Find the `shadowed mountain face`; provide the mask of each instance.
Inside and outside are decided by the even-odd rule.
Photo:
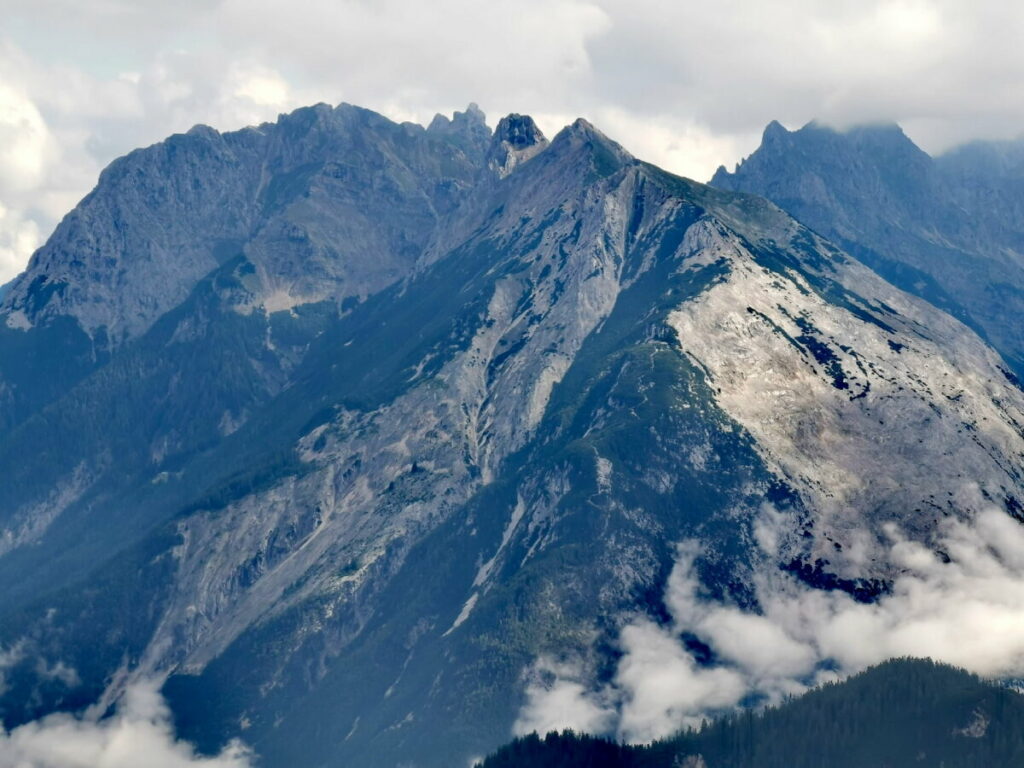
[[[933,159],[914,145],[896,125],[866,126],[839,132],[814,122],[792,133],[774,121],[766,128],[761,147],[731,173],[721,167],[710,183],[715,187],[765,196],[820,234],[837,243],[895,285],[925,299],[967,323],[999,351],[1018,375],[1024,372],[1024,333],[1018,320],[1024,307],[1024,147],[1020,142],[977,142]]]
[[[354,108],[317,106],[233,135],[198,129],[117,161],[6,293],[0,306],[0,388],[4,430],[0,450],[0,641],[10,654],[0,706],[8,727],[51,711],[111,703],[132,679],[161,679],[181,734],[210,750],[236,735],[253,746],[267,765],[458,765],[506,740],[526,698],[527,674],[538,658],[571,655],[590,679],[608,678],[621,626],[639,614],[665,620],[661,596],[681,540],[703,543],[693,569],[707,598],[756,612],[759,574],[792,572],[812,590],[847,592],[866,603],[885,591],[900,568],[889,558],[891,520],[908,540],[935,548],[941,520],[971,520],[984,509],[1021,515],[1024,396],[996,354],[956,319],[894,287],[763,199],[707,188],[639,162],[582,119],[547,141],[528,117],[509,115],[492,135],[475,108],[421,129]],[[770,544],[762,535],[767,514],[774,526]]]

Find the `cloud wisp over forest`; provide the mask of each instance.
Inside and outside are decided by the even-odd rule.
[[[888,526],[890,564],[897,575],[888,594],[873,603],[858,602],[844,592],[810,589],[788,573],[773,569],[760,574],[755,585],[761,611],[750,611],[711,600],[704,594],[694,566],[701,548],[694,542],[682,543],[663,598],[673,621],[663,626],[644,616],[626,624],[619,635],[621,658],[611,683],[597,686],[582,673],[583,665],[568,659],[541,659],[516,728],[520,734],[568,727],[583,731],[613,733],[633,743],[665,737],[714,713],[731,709],[746,700],[778,702],[785,696],[801,694],[814,684],[846,676],[893,657],[928,657],[963,667],[983,676],[1013,678],[1024,675],[1024,623],[1024,529],[999,509],[990,509],[970,523],[948,519],[938,546],[947,559],[921,544],[904,538],[895,523]],[[694,638],[710,651],[711,661],[698,662],[682,638]],[[772,515],[766,515],[758,537],[770,546]]]

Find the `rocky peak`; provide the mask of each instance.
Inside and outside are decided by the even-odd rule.
[[[562,129],[552,141],[552,151],[559,156],[566,155],[577,156],[589,166],[589,172],[602,177],[610,175],[624,166],[636,161],[621,145],[607,137],[584,118],[579,118],[570,125]]]
[[[221,134],[214,128],[205,124],[196,124],[187,131],[186,135],[202,137],[207,138],[212,140],[218,138]]]
[[[185,740],[217,745],[237,735],[260,747],[261,764],[464,765],[510,731],[536,658],[558,644],[568,656],[612,673],[620,626],[632,627],[662,588],[676,542],[698,539],[706,546],[691,581],[716,617],[768,602],[773,584],[872,597],[890,574],[884,527],[897,518],[911,541],[926,541],[941,522],[1000,502],[1019,513],[1024,396],[982,342],[950,318],[900,293],[762,199],[714,191],[641,163],[582,119],[547,142],[529,116],[508,115],[474,164],[457,144],[484,124],[478,109],[414,128],[350,106],[304,109],[256,131],[176,138],[125,159],[44,250],[17,300],[73,312],[87,328],[149,328],[68,385],[68,355],[45,326],[0,330],[0,407],[42,416],[6,432],[0,410],[0,644],[10,648],[27,637],[41,652],[12,662],[0,700],[5,717],[36,717],[77,702],[105,709],[125,680],[170,674],[163,689]],[[817,162],[818,179],[830,170],[829,129],[789,133],[785,145]],[[876,184],[854,200],[875,203],[883,180],[844,166],[836,176]],[[74,395],[37,394],[55,368]],[[73,684],[48,678],[58,661],[76,672]],[[495,638],[491,664],[479,665],[481,638]],[[807,675],[823,660],[807,645]],[[762,165],[756,181],[783,178]]]
[[[782,140],[789,136],[790,132],[777,120],[772,120],[766,127],[763,133],[762,140],[762,144],[766,144]]]
[[[486,123],[486,116],[476,103],[470,103],[464,112],[454,112],[451,119],[441,114],[436,114],[427,129],[428,133],[444,138],[462,149],[471,160],[478,161],[482,160],[491,142],[491,132]]]
[[[878,145],[884,145],[899,146],[921,152],[913,143],[898,124],[893,122],[876,122],[855,125],[842,132],[857,143],[865,142]],[[811,123],[823,130],[831,130],[815,123]]]
[[[720,168],[710,183],[723,188],[756,192],[775,200],[810,194],[827,197],[821,188],[823,178],[833,179],[842,188],[867,186],[873,188],[872,197],[882,201],[900,197],[905,188],[913,188],[916,195],[932,183],[931,159],[910,140],[897,124],[881,123],[857,125],[840,130],[815,120],[794,131],[789,131],[776,121],[772,121],[765,129],[760,147],[751,155],[739,163],[733,175]],[[793,181],[801,190],[779,189]],[[840,193],[833,182],[831,195]],[[753,187],[748,181],[755,178],[759,181]],[[860,193],[849,193],[859,199]]]
[[[501,178],[511,173],[517,166],[530,159],[548,146],[548,141],[530,116],[512,113],[506,116],[499,123],[492,139],[487,157],[487,166]]]
[[[291,112],[280,114],[276,123],[265,125],[269,129],[274,130],[273,126],[293,140],[321,130],[330,124],[353,119],[359,112],[359,108],[353,106],[346,103],[341,103],[335,108],[325,103],[317,104],[296,109]]]
[[[569,137],[574,137],[586,140],[596,140],[604,142],[615,143],[599,130],[594,125],[584,118],[579,117],[571,124],[563,129],[562,133]]]
[[[503,118],[499,123],[495,136],[498,141],[507,142],[513,149],[518,150],[541,143],[546,144],[545,138],[531,117],[513,113]]]
[[[159,317],[188,298],[201,279],[241,253],[256,265],[260,280],[250,279],[251,303],[273,311],[298,303],[343,299],[376,290],[404,274],[435,225],[436,216],[455,207],[480,170],[491,135],[474,105],[450,121],[453,142],[430,140],[419,125],[413,130],[359,106],[318,104],[281,115],[276,122],[224,134],[202,124],[114,161],[101,175],[96,188],[66,218],[0,299],[0,328],[23,331],[68,318],[83,331],[89,344],[115,347],[143,335]],[[375,209],[367,196],[384,189],[391,205]],[[395,214],[385,226],[380,209]],[[328,224],[344,218],[345,229]],[[360,238],[352,234],[358,220]]]
[[[465,125],[477,129],[484,129],[489,138],[490,132],[486,125],[486,115],[475,102],[470,102],[465,111],[453,113],[453,123],[457,125]]]

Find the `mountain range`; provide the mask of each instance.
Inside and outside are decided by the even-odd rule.
[[[201,126],[116,160],[0,298],[0,672],[0,714],[9,729],[58,711],[110,712],[132,685],[157,680],[180,735],[211,754],[238,737],[268,766],[464,765],[519,733],[547,726],[553,695],[582,725],[636,740],[662,737],[701,713],[774,700],[870,662],[858,636],[838,631],[854,615],[888,622],[915,595],[943,600],[971,552],[1012,564],[1024,521],[1024,398],[1016,307],[1022,207],[1013,151],[978,145],[932,161],[895,129],[766,131],[764,145],[736,171],[702,185],[641,162],[582,118],[547,140],[529,116],[508,114],[492,132],[476,106],[421,128],[356,107],[317,105],[229,134]],[[699,700],[650,698],[660,669],[675,669],[710,692]],[[1012,654],[992,660],[990,674],[1013,675]],[[897,632],[877,652],[908,650]]]

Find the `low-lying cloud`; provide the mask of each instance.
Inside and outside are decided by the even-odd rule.
[[[619,641],[623,655],[611,684],[598,688],[588,687],[577,666],[545,664],[561,673],[528,688],[528,704],[517,724],[517,732],[544,731],[585,722],[605,725],[604,731],[635,743],[666,736],[709,715],[733,708],[752,697],[769,703],[892,657],[925,656],[960,666],[987,677],[1015,677],[1024,674],[1024,527],[996,508],[981,512],[973,522],[947,520],[935,549],[904,538],[894,524],[885,528],[894,578],[891,592],[872,604],[859,603],[842,592],[811,589],[786,572],[775,570],[759,574],[754,587],[762,610],[756,613],[707,598],[693,567],[700,549],[693,541],[682,544],[664,596],[672,618],[668,626],[640,617],[622,628]],[[684,634],[699,639],[714,654],[712,663],[698,664],[681,640]]]
[[[604,733],[614,726],[615,716],[614,710],[601,692],[590,692],[581,681],[582,671],[579,665],[565,661],[559,662],[547,656],[537,660],[529,674],[531,678],[526,690],[527,702],[514,726],[514,732],[519,735],[534,732],[544,733],[555,728],[591,733]]]
[[[94,721],[82,716],[60,713],[18,727],[8,732],[0,729],[0,768],[140,768],[252,768],[251,753],[239,742],[230,743],[218,756],[199,756],[190,744],[176,739],[168,708],[154,683],[136,683],[127,689],[116,713],[107,719]]]

